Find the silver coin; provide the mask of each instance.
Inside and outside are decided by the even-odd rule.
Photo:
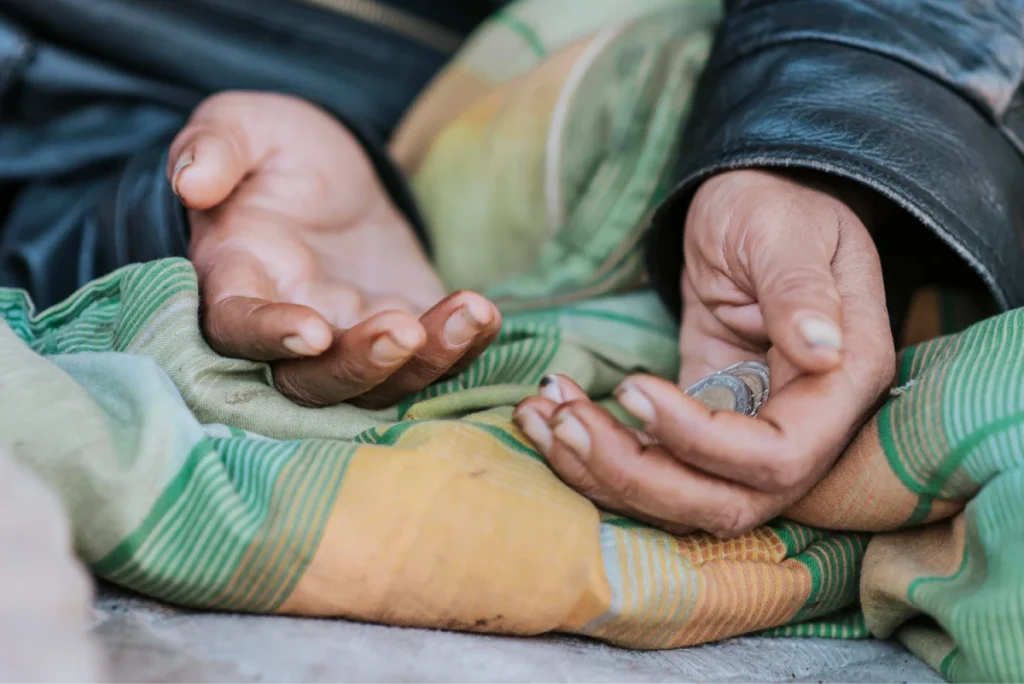
[[[750,414],[755,416],[770,394],[770,377],[767,365],[759,361],[749,361],[735,364],[719,372],[721,373],[731,375],[740,379],[750,388],[753,397]]]
[[[716,373],[701,380],[686,390],[688,394],[700,401],[711,411],[731,411],[748,414],[752,407],[753,395],[748,385],[738,378],[731,375]]]
[[[732,365],[699,381],[685,391],[703,403],[709,409],[715,411],[733,411],[754,417],[768,397],[770,388],[769,373],[766,365],[756,360]]]

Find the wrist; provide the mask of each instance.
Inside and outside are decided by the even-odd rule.
[[[774,171],[773,172],[833,197],[855,215],[862,225],[873,235],[878,227],[889,221],[898,210],[892,202],[876,191],[860,183],[843,177],[816,171],[800,169]]]

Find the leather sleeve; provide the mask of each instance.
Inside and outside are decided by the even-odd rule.
[[[978,275],[1002,308],[1024,305],[1024,148],[1024,114],[1019,87],[1024,66],[1024,0],[953,1],[949,0],[743,0],[731,3],[697,93],[684,136],[678,169],[679,185],[654,215],[648,245],[648,264],[651,280],[671,309],[679,311],[683,228],[689,204],[701,181],[729,169],[762,168],[813,170],[859,183],[893,202],[935,235]]]
[[[31,183],[22,188],[6,222],[0,248],[0,285],[23,288],[30,293],[37,307],[43,308],[57,303],[88,282],[128,264],[187,254],[189,231],[184,211],[165,178],[165,168],[168,143],[140,151],[116,166],[94,171],[88,178],[62,179],[54,182],[42,181]]]
[[[186,253],[188,232],[185,214],[165,178],[167,147],[201,96],[141,78],[35,39],[18,26],[0,18],[0,183],[7,198],[0,235],[0,285],[26,288],[40,308],[57,302],[85,283],[129,263]]]

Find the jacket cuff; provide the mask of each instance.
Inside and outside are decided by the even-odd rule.
[[[775,45],[720,66],[709,65],[698,90],[683,141],[677,173],[681,181],[653,216],[647,243],[647,263],[651,282],[672,311],[679,313],[684,224],[693,195],[704,180],[723,171],[747,168],[786,168],[817,171],[858,182],[894,202],[933,232],[974,270],[1002,308],[1024,305],[1024,258],[1013,226],[1024,226],[1024,193],[1020,189],[1024,161],[1003,135],[975,106],[948,86],[895,59],[842,44],[808,41]]]

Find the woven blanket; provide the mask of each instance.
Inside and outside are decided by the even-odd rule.
[[[672,147],[717,16],[717,6],[702,2],[635,3],[633,16],[622,16],[619,0],[565,2],[566,25],[558,25],[536,0],[514,4],[485,26],[415,108],[394,144],[424,202],[443,275],[452,285],[482,287],[503,304],[507,324],[494,346],[460,376],[429,388],[390,409],[372,412],[345,405],[313,410],[293,405],[274,390],[266,364],[220,357],[207,346],[198,327],[198,284],[187,260],[169,260],[128,267],[93,283],[56,307],[37,314],[24,292],[0,289],[0,443],[58,493],[72,520],[77,552],[98,576],[151,597],[202,609],[348,618],[399,625],[509,634],[574,633],[633,648],[663,650],[745,633],[848,638],[896,636],[950,680],[1024,680],[1024,311],[1009,312],[942,337],[945,296],[922,292],[911,315],[915,339],[930,339],[902,353],[895,391],[822,483],[782,519],[725,543],[701,534],[677,537],[602,511],[561,483],[511,421],[512,408],[546,373],[565,373],[624,420],[609,393],[625,375],[638,370],[675,377],[677,328],[642,282],[636,243],[646,217],[668,183]],[[521,145],[495,143],[518,129]]]

